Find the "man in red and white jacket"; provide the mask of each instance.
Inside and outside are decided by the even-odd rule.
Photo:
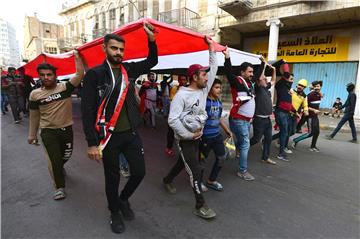
[[[236,149],[240,151],[239,164],[239,170],[236,175],[247,181],[251,181],[255,179],[248,171],[247,163],[248,153],[250,146],[250,141],[249,137],[250,129],[250,122],[254,115],[255,110],[254,89],[252,85],[253,71],[253,67],[251,63],[245,62],[240,65],[240,76],[236,76],[232,71],[232,67],[230,59],[230,53],[228,47],[222,52],[225,56],[225,61],[224,65],[227,78],[231,87],[231,89],[233,104],[230,113],[229,121],[231,130],[236,135]]]

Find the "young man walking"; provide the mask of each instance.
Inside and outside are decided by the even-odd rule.
[[[220,126],[224,130],[228,137],[232,137],[232,133],[224,121],[221,117],[223,108],[222,103],[220,99],[221,95],[221,87],[222,83],[219,79],[215,79],[207,98],[206,105],[206,110],[208,117],[205,124],[202,137],[200,143],[200,163],[205,165],[202,168],[202,179],[206,162],[211,150],[213,150],[215,155],[215,161],[208,179],[206,182],[206,187],[218,191],[224,190],[222,184],[217,181],[218,175],[223,165],[226,158],[226,154],[224,142],[223,138],[220,131]]]
[[[165,151],[165,154],[170,157],[174,156],[175,154],[173,150],[173,146],[175,138],[174,137],[174,132],[172,128],[168,125],[167,140]],[[179,88],[179,87],[188,85],[187,84],[187,79],[185,75],[179,75],[178,78],[178,85],[174,86],[170,88],[169,96],[170,102],[171,103]]]
[[[15,75],[16,71],[17,70],[13,67],[9,67],[8,70],[8,74],[4,80],[2,82],[2,87],[1,85],[2,90],[6,91],[6,92],[8,96],[8,101],[10,105],[15,124],[19,124],[21,121],[20,112],[24,111],[24,94],[23,96],[24,83]]]
[[[261,57],[262,62],[260,68],[261,74],[259,78],[255,82],[255,115],[253,119],[253,136],[250,140],[250,146],[258,143],[264,135],[263,143],[262,154],[261,158],[263,163],[267,163],[271,165],[275,165],[277,163],[269,158],[270,153],[270,149],[272,138],[272,122],[271,124],[272,106],[271,92],[270,90],[271,86],[275,83],[276,79],[276,70],[274,66],[268,65],[263,57]],[[272,69],[272,75],[271,82],[267,82],[267,80],[264,74],[267,65]]]
[[[145,174],[144,152],[141,140],[136,128],[141,121],[138,104],[135,94],[135,81],[139,76],[148,72],[151,68],[157,64],[158,60],[153,26],[148,23],[144,23],[144,29],[147,35],[149,51],[147,59],[138,62],[122,63],[125,47],[125,40],[120,36],[113,34],[107,34],[104,38],[103,48],[106,58],[102,65],[89,69],[84,78],[84,85],[82,93],[82,110],[83,126],[88,146],[87,154],[90,159],[98,161],[102,159],[105,177],[105,188],[108,204],[108,208],[111,213],[110,225],[113,232],[118,233],[124,232],[125,228],[122,217],[126,220],[134,220],[134,213],[131,208],[128,200],[135,191],[141,182]],[[123,153],[129,165],[131,175],[119,196],[119,183],[120,179],[119,164],[119,153]],[[121,211],[122,215],[118,212]]]
[[[76,68],[76,75],[66,83],[57,83],[56,68],[49,64],[45,63],[38,65],[37,70],[40,79],[42,83],[42,87],[32,91],[29,98],[29,102],[30,116],[28,142],[30,144],[37,144],[37,138],[38,128],[42,129],[40,135],[44,145],[46,153],[49,159],[49,170],[54,182],[56,190],[53,197],[54,200],[60,200],[66,198],[65,189],[65,185],[64,164],[68,161],[72,154],[73,148],[73,135],[72,126],[73,122],[72,115],[72,107],[71,94],[75,88],[79,85],[84,74],[84,68],[78,53],[75,50]]]
[[[277,99],[275,111],[275,119],[280,131],[278,136],[280,143],[279,153],[277,157],[279,159],[288,162],[289,160],[285,154],[286,153],[291,153],[293,152],[286,147],[287,143],[288,136],[289,122],[290,113],[293,109],[292,104],[291,88],[293,83],[293,78],[289,72],[289,67],[287,63],[283,63],[283,77],[275,84],[275,88],[277,93]],[[273,139],[277,137],[274,135]]]
[[[224,64],[226,76],[230,84],[232,96],[233,105],[230,111],[229,123],[231,131],[236,135],[236,149],[240,151],[239,164],[239,168],[237,174],[237,176],[247,181],[251,181],[255,179],[248,171],[248,153],[250,145],[250,122],[254,115],[255,109],[254,90],[252,82],[253,74],[253,67],[251,63],[245,62],[240,65],[240,76],[233,75],[229,49],[228,48],[223,52],[225,56],[225,62]]]
[[[209,47],[209,67],[205,67],[198,64],[194,64],[189,67],[187,71],[190,83],[188,87],[180,87],[173,100],[170,107],[170,112],[168,120],[170,127],[174,130],[175,136],[179,141],[178,145],[180,154],[178,161],[173,167],[169,173],[163,180],[165,188],[170,192],[174,193],[175,189],[171,184],[174,178],[185,168],[190,177],[190,181],[195,197],[196,202],[195,207],[194,214],[202,218],[207,219],[215,217],[216,213],[206,205],[202,192],[201,184],[202,180],[201,175],[202,171],[199,159],[199,143],[207,117],[205,109],[206,105],[206,99],[209,91],[214,82],[218,66],[217,63],[215,48],[211,39],[207,35],[205,39]]]
[[[331,138],[332,140],[344,124],[348,121],[351,129],[352,135],[352,140],[350,140],[350,142],[357,143],[357,135],[354,120],[354,115],[356,103],[355,85],[353,83],[349,83],[348,85],[347,83],[346,89],[349,93],[346,101],[338,110],[345,108],[344,115],[333,132],[329,135],[327,135],[327,139],[331,140]]]
[[[303,109],[303,113],[307,118],[308,114],[308,106],[307,97],[305,93],[304,94],[304,90],[307,86],[307,80],[303,79],[300,79],[298,83],[296,89],[293,89],[290,91],[292,99],[292,111],[289,112],[288,129],[288,134],[285,143],[285,153],[287,149],[288,150],[289,150],[288,143],[291,136],[295,134],[295,132],[297,125],[297,118],[300,118],[299,112]],[[273,135],[273,139],[279,138],[279,133]]]
[[[148,113],[150,116],[151,125],[155,130],[156,126],[156,104],[158,88],[158,85],[156,81],[156,76],[154,72],[151,72],[147,74],[147,81],[144,82],[141,87],[139,92],[139,96],[144,100],[143,105],[144,103],[144,114]]]
[[[320,105],[322,97],[321,89],[322,85],[322,81],[314,81],[313,83],[312,81],[313,90],[307,96],[309,112],[310,130],[307,134],[303,134],[293,139],[293,148],[296,148],[297,144],[304,139],[312,137],[312,143],[311,141],[310,151],[315,152],[319,152],[319,150],[316,146],[317,140],[320,133],[319,119],[318,116],[321,112],[319,109],[320,109]]]

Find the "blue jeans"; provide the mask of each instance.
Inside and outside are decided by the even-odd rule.
[[[284,155],[284,149],[287,145],[288,138],[289,122],[289,113],[279,110],[275,110],[275,118],[276,122],[279,127],[280,131],[279,133],[280,143],[279,155]]]
[[[1,109],[4,114],[6,110],[5,109],[9,103],[8,96],[8,94],[4,92],[1,92]]]
[[[250,145],[249,132],[250,134],[250,122],[244,120],[229,118],[229,122],[231,131],[235,134],[237,140],[236,141],[236,149],[240,151],[239,166],[240,173],[241,172],[246,172],[248,167],[247,166],[248,153]]]
[[[120,153],[119,157],[120,167],[123,168],[128,168],[128,163],[123,153]]]
[[[352,135],[353,140],[357,140],[357,135],[355,126],[354,121],[353,115],[348,115],[350,114],[346,113],[344,115],[333,132],[332,132],[330,136],[333,138],[338,132],[347,121],[349,122],[349,125],[351,129]]]

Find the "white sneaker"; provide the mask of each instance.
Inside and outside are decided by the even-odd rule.
[[[316,148],[310,148],[309,150],[312,152],[320,152],[320,150],[319,149],[315,147]]]
[[[207,192],[208,190],[207,186],[205,184],[201,183],[201,186],[202,192]]]
[[[293,152],[293,151],[287,148],[284,148],[284,152],[288,154],[292,154]]]

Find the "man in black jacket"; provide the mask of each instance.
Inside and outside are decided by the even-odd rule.
[[[135,81],[139,76],[148,72],[158,61],[154,32],[154,27],[148,23],[144,23],[144,29],[147,34],[149,51],[147,59],[139,62],[124,63],[122,62],[125,44],[125,40],[120,36],[113,34],[107,34],[104,38],[103,50],[107,56],[103,64],[90,69],[85,75],[81,108],[82,112],[83,126],[88,144],[88,148],[87,152],[90,159],[98,161],[102,159],[104,168],[106,193],[108,203],[108,207],[111,212],[111,228],[114,233],[122,233],[125,229],[122,217],[126,220],[134,220],[134,213],[130,207],[128,200],[141,182],[145,174],[144,153],[141,140],[136,129],[141,120],[135,94],[134,88]],[[119,169],[119,154],[122,152],[128,161],[131,175],[120,195],[118,191],[120,178]]]
[[[348,83],[350,84],[347,84],[346,88],[349,93],[346,101],[345,104],[340,107],[339,110],[345,108],[344,115],[333,132],[329,135],[325,136],[330,140],[333,139],[337,133],[348,120],[349,124],[349,125],[351,129],[353,139],[349,141],[357,144],[357,135],[355,126],[354,121],[354,116],[356,101],[356,94],[354,93],[355,89],[355,85],[352,83]]]

